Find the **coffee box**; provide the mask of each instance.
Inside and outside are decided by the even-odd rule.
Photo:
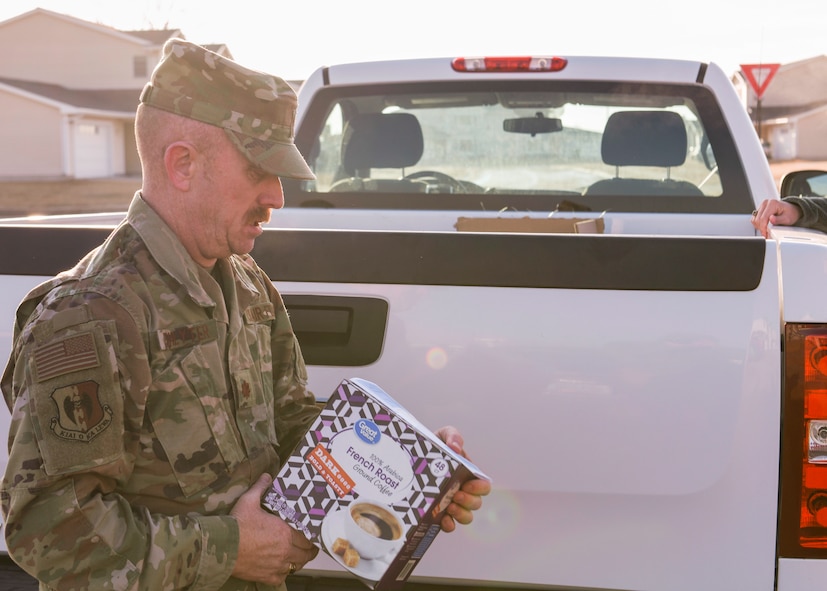
[[[368,586],[377,591],[387,591],[401,588],[440,530],[441,519],[453,495],[465,481],[474,478],[489,479],[476,466],[453,451],[377,385],[362,379],[354,378],[341,382],[262,498],[262,506],[281,517]]]

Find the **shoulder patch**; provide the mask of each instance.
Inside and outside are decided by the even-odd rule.
[[[90,442],[112,424],[113,410],[107,405],[102,405],[99,396],[99,386],[96,382],[89,380],[58,388],[52,392],[51,397],[56,406],[57,414],[50,420],[50,427],[53,433],[59,438],[73,441]]]
[[[33,348],[29,354],[28,370],[31,374],[30,388],[27,405],[37,449],[42,459],[42,469],[49,476],[82,472],[109,464],[123,455],[124,404],[118,370],[117,335],[107,321],[77,325],[71,335],[63,335],[50,342]]]
[[[84,332],[37,347],[34,351],[33,360],[33,365],[36,381],[41,382],[64,374],[97,367],[100,365],[100,361],[92,332]]]

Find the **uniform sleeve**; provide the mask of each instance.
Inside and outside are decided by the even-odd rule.
[[[120,491],[132,473],[150,378],[144,341],[128,313],[108,300],[98,299],[94,304],[65,302],[41,313],[36,323],[24,329],[15,345],[3,386],[12,411],[9,445],[10,458],[0,491],[7,546],[13,559],[30,574],[53,589],[217,589],[231,576],[238,546],[238,527],[230,516],[158,515],[132,506]]]
[[[808,228],[818,230],[823,232],[827,232],[827,198],[821,197],[787,197],[782,200],[798,206],[802,214],[795,226]]]

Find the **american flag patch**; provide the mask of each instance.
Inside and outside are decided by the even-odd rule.
[[[42,381],[68,373],[96,367],[100,364],[92,333],[83,333],[60,341],[39,347],[35,351],[33,361],[37,380]]]

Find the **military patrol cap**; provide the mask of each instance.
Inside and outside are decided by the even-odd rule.
[[[316,178],[295,145],[293,139],[297,102],[296,94],[286,81],[278,77],[250,69],[203,47],[174,37],[164,45],[162,58],[142,92],[140,102],[147,105],[222,128],[247,159],[267,172],[282,177],[309,180]]]

